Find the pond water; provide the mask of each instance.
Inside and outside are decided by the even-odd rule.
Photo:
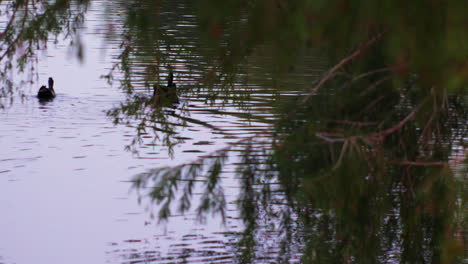
[[[103,48],[104,37],[96,33],[104,17],[98,8],[92,7],[88,14],[82,36],[86,44],[84,61],[78,61],[67,44],[50,42],[48,49],[41,52],[38,65],[39,81],[44,84],[49,76],[54,78],[57,98],[50,102],[39,102],[35,96],[36,86],[26,90],[28,95],[0,113],[0,212],[0,263],[172,263],[184,259],[194,263],[230,263],[236,254],[233,245],[242,226],[234,209],[233,200],[237,197],[239,185],[230,172],[225,173],[223,180],[228,201],[229,220],[224,225],[219,217],[214,217],[206,225],[197,224],[195,214],[173,216],[165,225],[158,225],[144,204],[139,204],[136,192],[131,190],[133,176],[152,168],[179,164],[193,160],[256,132],[269,127],[268,123],[251,120],[256,114],[266,121],[271,115],[266,112],[265,100],[254,98],[250,104],[259,104],[244,118],[237,109],[228,104],[218,111],[216,105],[207,108],[203,100],[181,98],[185,110],[190,112],[187,126],[181,129],[179,136],[184,142],[175,147],[173,156],[169,155],[167,147],[152,143],[153,135],[143,136],[144,143],[138,148],[138,155],[124,149],[135,137],[135,128],[129,125],[113,125],[106,112],[124,100],[126,96],[115,87],[110,87],[100,76],[107,73],[112,63],[112,44]],[[265,247],[276,247],[271,240]],[[176,108],[174,114],[180,114]]]
[[[223,94],[214,101],[210,89],[196,90],[205,70],[211,67],[210,56],[201,56],[212,51],[205,47],[195,28],[203,24],[194,14],[193,5],[180,1],[163,2],[167,10],[157,14],[161,28],[148,28],[140,24],[145,41],[132,40],[136,51],[130,59],[136,98],[149,98],[152,92],[143,85],[148,75],[159,73],[163,79],[173,69],[180,94],[180,105],[163,108],[168,119],[148,120],[144,131],[136,130],[144,117],[120,114],[126,122],[115,124],[107,112],[128,102],[128,95],[102,78],[119,61],[122,50],[133,35],[125,33],[137,19],[124,25],[123,17],[153,11],[152,2],[141,1],[149,6],[134,6],[126,1],[92,1],[80,34],[84,49],[82,62],[76,58],[77,49],[69,46],[63,35],[39,52],[37,69],[38,82],[24,89],[26,96],[0,112],[0,264],[57,263],[297,263],[399,263],[402,259],[429,262],[451,250],[458,257],[468,250],[464,217],[455,208],[464,208],[465,187],[466,177],[466,121],[462,118],[455,121],[440,152],[444,163],[429,159],[431,151],[413,146],[417,127],[380,149],[373,137],[365,138],[367,122],[348,122],[348,113],[355,113],[360,105],[375,99],[366,87],[339,84],[324,95],[320,93],[312,106],[295,103],[301,111],[283,112],[290,99],[309,92],[310,86],[329,66],[313,51],[306,51],[282,77],[273,76],[267,67],[280,68],[285,65],[274,65],[272,57],[264,54],[270,47],[261,45],[242,62],[243,69],[225,66],[240,78],[229,83],[229,73],[217,81],[233,85],[234,96]],[[398,96],[389,113],[377,110],[364,118],[381,118],[398,124],[411,105],[409,96]],[[192,207],[184,214],[176,211],[177,202],[171,203],[172,215],[165,221],[157,221],[161,206],[155,202],[162,192],[164,200],[182,200],[187,193]],[[54,77],[57,97],[51,102],[39,102],[35,95],[40,85],[47,82],[48,77]],[[225,215],[208,210],[201,220],[197,208],[208,195],[210,210],[225,203]],[[203,162],[214,166],[177,177],[177,169],[188,169]],[[367,106],[386,105],[384,98],[396,99],[391,91]],[[170,188],[157,191],[150,189],[167,178]],[[355,89],[360,89],[371,99],[356,97]],[[148,184],[135,188],[136,175]],[[156,63],[152,53],[168,53]],[[174,169],[167,174],[157,169],[170,166]],[[210,33],[222,35],[215,24]],[[124,73],[116,72],[114,78],[125,79]],[[334,102],[329,96],[345,93]],[[164,37],[154,46],[151,38]],[[339,134],[351,131],[350,140]],[[146,31],[163,33],[154,37]],[[164,142],[164,135],[169,135],[171,142]],[[163,140],[155,140],[154,130]],[[145,110],[158,112],[151,105]],[[420,152],[421,156],[404,156]],[[341,133],[330,133],[334,128]]]

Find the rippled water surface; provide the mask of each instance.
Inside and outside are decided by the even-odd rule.
[[[344,260],[367,259],[367,246],[371,244],[370,259],[384,263],[399,263],[404,254],[430,259],[439,246],[430,240],[448,235],[430,223],[436,232],[429,234],[415,222],[421,216],[438,219],[435,209],[439,204],[429,198],[424,209],[413,207],[413,190],[397,180],[387,188],[380,182],[359,169],[365,161],[352,157],[358,153],[373,153],[369,142],[350,141],[349,158],[347,153],[348,139],[326,131],[315,134],[313,126],[319,122],[339,127],[348,123],[344,105],[317,94],[316,106],[323,119],[315,119],[315,112],[298,113],[293,121],[310,125],[297,133],[288,132],[295,124],[284,125],[289,139],[272,145],[271,128],[288,100],[278,100],[310,92],[310,86],[328,66],[308,48],[292,66],[285,67],[284,76],[272,77],[276,68],[271,57],[262,55],[263,44],[255,45],[257,50],[240,63],[245,69],[230,68],[239,80],[225,80],[223,75],[211,83],[215,86],[224,81],[232,86],[237,101],[225,94],[213,101],[208,89],[195,89],[217,69],[204,54],[212,52],[203,46],[196,27],[201,26],[189,3],[167,1],[165,11],[155,9],[163,23],[151,24],[159,34],[146,36],[146,24],[136,26],[146,44],[133,40],[138,47],[130,66],[137,99],[152,95],[144,84],[148,75],[165,77],[172,68],[180,95],[180,105],[164,108],[175,131],[164,130],[164,124],[148,122],[138,144],[133,145],[141,117],[117,124],[105,113],[128,100],[115,81],[112,87],[102,78],[120,58],[122,38],[131,38],[132,34],[123,34],[132,24],[124,24],[124,16],[146,11],[144,6],[122,6],[126,1],[107,2],[93,1],[78,39],[85,45],[83,61],[77,59],[77,50],[61,37],[49,41],[38,57],[38,79],[32,87],[24,87],[25,98],[15,98],[14,104],[0,111],[0,264],[167,263],[236,263],[247,254],[258,263],[299,263],[302,256],[313,261],[321,253],[325,260]],[[155,180],[141,189],[132,188],[136,175],[152,175],[158,168],[218,160],[227,148],[227,159],[214,185],[208,173],[172,179],[177,193],[164,193],[163,198],[177,200],[186,193],[190,193],[191,210],[182,216],[176,209],[166,223],[158,223],[158,209],[147,195]],[[201,225],[195,209],[210,186],[226,196],[226,217],[209,215]],[[466,158],[465,136],[453,144],[450,164],[456,178],[466,179]],[[38,88],[50,77],[54,78],[57,97],[51,102],[39,102],[35,95]],[[169,135],[178,143],[172,148],[156,140],[152,128],[157,128],[159,136]],[[327,174],[329,159],[340,152],[331,171],[340,168],[337,179]],[[215,27],[208,30],[219,37],[222,33]],[[404,159],[401,166],[420,163]],[[265,158],[272,158],[273,167],[267,167]],[[421,193],[429,193],[429,183],[423,186]],[[447,187],[447,197],[456,196],[451,189]],[[330,110],[343,111],[336,118]],[[116,80],[122,79],[121,72],[115,71]],[[332,144],[344,141],[342,149]],[[165,57],[156,63],[161,50]],[[229,62],[214,62],[223,65],[229,69]],[[309,140],[320,136],[325,142]],[[383,182],[394,174],[382,175]],[[438,169],[441,163],[428,163]],[[339,93],[337,88],[324,93]],[[246,174],[235,171],[247,168]],[[194,190],[185,187],[193,182]],[[354,122],[358,127],[367,122]],[[0,30],[7,22],[0,21]],[[149,106],[146,111],[158,112]],[[328,151],[336,153],[328,157]],[[399,175],[399,169],[391,172]]]
[[[254,97],[251,103],[259,105],[248,115],[241,115],[238,110],[227,105],[222,111],[207,107],[202,99],[181,98],[190,114],[186,127],[180,129],[178,137],[185,142],[175,147],[173,159],[166,148],[152,142],[153,135],[143,135],[144,142],[136,155],[124,149],[134,138],[135,128],[124,125],[114,126],[105,112],[123,101],[125,97],[118,89],[110,87],[99,77],[111,67],[112,44],[103,49],[101,38],[96,33],[102,18],[97,10],[92,10],[88,18],[83,36],[86,47],[85,60],[77,62],[66,43],[50,44],[39,59],[39,81],[44,84],[50,75],[54,78],[58,98],[50,102],[42,103],[35,98],[36,86],[28,90],[28,95],[0,113],[0,213],[0,263],[162,263],[177,262],[187,259],[194,263],[230,263],[236,253],[233,245],[241,228],[232,200],[237,194],[238,182],[227,172],[224,181],[228,198],[228,220],[224,226],[218,218],[209,221],[209,225],[197,225],[194,214],[172,217],[167,225],[157,225],[144,204],[138,205],[136,192],[130,191],[132,176],[152,168],[178,164],[192,160],[267,127],[271,115],[265,113],[265,99]],[[275,244],[274,239],[263,245],[265,251],[274,250]],[[253,115],[260,117],[265,122],[255,122],[248,118]],[[174,114],[180,114],[176,108]]]

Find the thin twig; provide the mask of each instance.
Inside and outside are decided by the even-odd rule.
[[[363,96],[365,95],[378,86],[382,83],[392,78],[391,76],[387,76],[373,83],[367,87],[364,91],[359,94],[359,96]]]
[[[384,67],[386,68],[382,68],[378,69],[363,73],[355,77],[351,80],[351,82],[355,82],[361,79],[377,73],[386,72],[391,70],[391,68],[389,67]]]
[[[340,124],[348,125],[356,127],[373,126],[377,125],[379,123],[375,122],[369,122],[359,121],[341,120],[332,120],[331,122],[335,123]]]
[[[390,162],[393,163],[404,166],[444,166],[448,163],[444,162],[437,162],[419,161],[401,161],[397,162]]]
[[[324,140],[324,141],[329,142],[345,142],[346,139],[341,135],[336,134],[332,133],[317,132],[315,135],[317,137]]]
[[[315,95],[322,86],[340,69],[350,62],[357,58],[363,54],[367,51],[369,47],[373,45],[383,34],[384,33],[379,33],[374,37],[369,40],[355,51],[355,52],[350,55],[342,60],[325,74],[325,75],[318,83],[310,92],[307,96],[305,96],[301,103],[305,103],[309,100],[311,96]]]
[[[332,171],[334,171],[340,166],[346,152],[349,142],[349,140],[345,140],[343,145],[338,159],[335,165],[332,169]]]
[[[399,130],[408,122],[415,117],[416,114],[422,106],[430,97],[426,97],[422,102],[415,107],[414,108],[407,116],[396,125],[380,132],[373,133],[369,136],[374,139],[378,138],[381,139]]]
[[[371,102],[360,111],[359,114],[361,114],[365,113],[370,109],[376,105],[378,103],[386,97],[382,95],[378,97]]]

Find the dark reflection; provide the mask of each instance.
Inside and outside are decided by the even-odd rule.
[[[44,106],[48,104],[48,103],[53,101],[55,97],[51,97],[53,98],[37,98],[40,104],[40,105]]]
[[[127,123],[135,128],[135,138],[128,148],[137,151],[143,136],[150,132],[172,152],[173,146],[184,141],[179,132],[191,124],[198,124],[239,140],[191,162],[172,167],[155,168],[135,177],[133,187],[157,206],[159,219],[169,221],[174,214],[196,211],[196,220],[206,222],[210,214],[221,215],[226,221],[228,204],[222,179],[225,174],[238,176],[239,194],[236,204],[244,227],[229,248],[234,253],[225,258],[240,263],[254,263],[265,261],[285,263],[298,259],[306,263],[462,263],[467,256],[466,163],[466,140],[468,136],[465,41],[467,20],[460,3],[436,1],[376,3],[332,1],[226,1],[205,0],[199,2],[134,0],[105,2],[106,15],[120,23],[118,29],[109,25],[107,36],[109,43],[120,42],[121,51],[111,71],[105,77],[111,82],[118,81],[128,100],[108,112],[116,124]],[[242,121],[261,122],[269,126],[242,135],[239,131],[229,133],[215,124],[190,117],[190,113],[196,111],[222,116],[236,116]],[[31,28],[31,39],[45,40],[48,34],[70,25],[60,20],[50,25],[39,20],[37,28]],[[72,3],[86,7],[86,2],[58,1],[56,5],[46,5],[44,16],[55,18]],[[197,250],[182,246],[175,259],[189,262]],[[133,252],[122,257],[134,262],[156,262],[162,259],[151,255],[145,260]],[[278,242],[273,249],[262,246],[262,242],[273,238]],[[173,77],[177,80],[177,91],[171,90]],[[460,151],[462,158],[454,157]]]
[[[161,21],[145,23],[145,12],[135,12],[133,18],[141,23],[140,29],[160,31],[160,46],[154,46],[161,59],[184,58],[182,54],[197,57],[197,62],[186,61],[175,67],[175,71],[188,68],[186,91],[203,91],[206,101],[216,105],[216,98],[235,98],[239,111],[246,111],[245,105],[261,87],[273,87],[269,92],[276,100],[268,102],[270,113],[278,116],[271,128],[254,134],[193,162],[169,168],[157,168],[135,177],[135,188],[157,205],[160,220],[170,221],[171,215],[196,211],[198,221],[204,222],[211,213],[226,216],[226,199],[221,179],[228,166],[235,166],[241,187],[237,203],[245,228],[237,241],[235,261],[243,263],[254,263],[265,258],[278,262],[288,262],[300,255],[304,263],[445,263],[462,262],[466,254],[466,207],[465,176],[455,174],[450,158],[456,148],[466,148],[464,141],[468,135],[465,89],[453,83],[438,72],[433,64],[451,57],[443,51],[430,59],[417,56],[426,48],[410,49],[396,56],[384,46],[395,40],[396,35],[385,31],[386,22],[363,31],[353,31],[353,40],[346,43],[339,34],[312,31],[320,26],[304,21],[292,21],[293,16],[308,18],[298,10],[314,10],[313,6],[288,4],[266,7],[255,3],[251,6],[234,6],[227,18],[210,20],[204,11],[194,14],[200,24],[181,33],[176,25],[183,22],[183,18],[173,21],[172,13],[161,11]],[[340,39],[339,44],[327,42],[327,48],[336,52],[327,58],[331,62],[345,58],[322,75],[311,90],[292,77],[314,64],[303,59],[319,53],[313,39],[318,36]],[[281,241],[273,252],[263,252],[259,243],[273,231]],[[140,48],[148,48],[141,42],[129,44],[135,55],[127,55],[121,65],[136,63]],[[179,43],[185,40],[195,42],[212,39],[216,44],[202,42],[206,51],[202,54],[188,43]],[[134,29],[126,40],[135,41],[145,39]],[[240,151],[242,160],[231,165],[227,158]],[[221,7],[210,1],[211,14],[223,12]],[[290,31],[293,25],[306,27],[305,33]],[[180,17],[188,11],[163,5],[164,10],[180,11]],[[283,15],[281,21],[271,17],[277,12]],[[201,188],[198,201],[194,200],[197,188]],[[197,36],[193,31],[200,30],[208,35]],[[203,81],[190,85],[199,75]],[[239,97],[238,91],[243,88],[246,96]],[[168,123],[163,118],[154,121],[159,124]],[[279,96],[287,91],[297,96]],[[134,116],[134,111],[125,113],[125,117]],[[403,44],[413,39],[397,39]],[[172,17],[162,22],[165,15]],[[257,79],[270,80],[267,84]],[[271,230],[269,223],[277,227]],[[301,34],[310,34],[305,39]]]
[[[288,113],[275,129],[282,141],[275,143],[271,161],[272,169],[278,172],[279,179],[292,206],[296,207],[299,218],[303,220],[307,239],[305,261],[310,262],[348,262],[451,263],[457,260],[461,262],[466,242],[456,235],[464,231],[464,217],[460,217],[460,194],[456,185],[465,183],[463,178],[456,178],[448,163],[450,154],[466,137],[466,105],[462,98],[457,96],[447,96],[443,110],[436,107],[436,93],[427,93],[424,97],[414,96],[416,79],[405,85],[396,93],[387,82],[379,82],[389,76],[380,72],[361,79],[342,77],[325,87],[335,92],[322,92],[310,98],[311,102],[292,113]],[[431,112],[416,111],[425,108]]]
[[[384,97],[387,104],[376,105],[368,112],[358,113],[351,119],[343,119],[339,112],[349,113],[346,108],[357,105],[341,103],[342,107],[331,110],[330,105],[337,105],[336,99],[343,103],[344,98],[331,93],[323,93],[311,98],[311,103],[286,114],[276,125],[273,138],[265,142],[256,142],[253,137],[240,141],[236,148],[222,149],[210,157],[176,167],[157,169],[138,176],[134,187],[144,190],[150,186],[149,197],[159,205],[159,219],[169,219],[170,214],[187,212],[193,203],[193,194],[197,185],[203,189],[196,211],[200,221],[210,213],[225,214],[226,204],[220,178],[230,151],[242,150],[242,162],[236,164],[241,186],[238,204],[246,228],[238,244],[239,262],[255,264],[262,253],[257,251],[259,234],[266,235],[268,228],[264,221],[265,216],[281,227],[282,243],[278,245],[277,258],[287,262],[298,245],[292,241],[301,241],[305,263],[353,262],[386,263],[446,263],[461,262],[466,253],[466,216],[464,212],[466,192],[466,174],[455,175],[449,161],[450,154],[467,136],[465,103],[458,97],[447,97],[447,107],[430,129],[427,123],[409,122],[401,125],[413,112],[412,101],[392,92]],[[350,83],[339,89],[349,102],[358,101],[353,95],[368,90],[369,86]],[[171,212],[171,206],[179,195],[177,212]],[[367,108],[369,104],[361,103],[360,107]],[[271,189],[278,182],[280,189]],[[372,102],[372,95],[364,102]],[[430,105],[433,100],[422,100]]]

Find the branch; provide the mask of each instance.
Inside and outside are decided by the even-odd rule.
[[[24,30],[24,26],[27,18],[28,16],[28,12],[29,0],[28,0],[25,5],[25,14],[22,20],[19,33],[10,45],[9,44],[7,48],[5,51],[0,57],[0,61],[2,61],[9,53],[11,51],[22,36]],[[3,34],[7,31],[3,32],[1,37],[3,37]],[[16,9],[14,14],[16,14],[17,9]],[[7,27],[8,28],[4,30],[6,30],[9,28]],[[9,21],[12,22],[12,20]]]
[[[345,142],[346,140],[343,135],[334,133],[318,132],[314,134],[316,135],[315,136],[327,142],[332,142],[330,143],[337,142]]]
[[[309,93],[302,101],[302,103],[303,103],[307,102],[310,98],[311,96],[315,95],[318,91],[323,85],[325,83],[335,75],[337,71],[350,62],[359,57],[367,51],[376,41],[382,37],[383,33],[379,33],[374,37],[369,40],[355,51],[354,53],[347,57],[342,60],[325,74],[325,75],[318,83]]]
[[[9,21],[6,27],[5,26],[5,30],[1,33],[0,34],[0,38],[3,38],[9,30],[16,16],[16,14],[19,8],[17,6],[13,12],[12,16],[11,16]]]
[[[370,138],[377,139],[381,140],[381,139],[386,137],[391,134],[394,133],[399,130],[407,123],[412,119],[414,118],[416,114],[422,106],[432,96],[430,95],[424,99],[416,106],[414,108],[407,116],[396,125],[380,132],[376,132],[369,135],[368,137]]]
[[[448,163],[444,162],[436,162],[418,161],[402,161],[400,162],[393,162],[391,163],[395,163],[399,165],[406,166],[444,166]]]
[[[358,127],[370,126],[374,126],[378,124],[377,122],[366,122],[360,121],[342,120],[332,120],[331,122],[335,123],[340,124],[348,125]]]

